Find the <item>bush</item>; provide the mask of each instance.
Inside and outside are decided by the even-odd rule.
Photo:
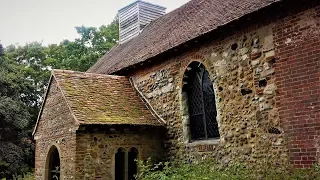
[[[13,175],[12,178],[9,179],[18,180],[35,180],[35,178],[33,174],[34,173],[28,172],[30,173],[25,173],[27,174],[17,176]],[[6,178],[2,178],[4,179],[0,179],[2,180],[6,180]]]
[[[292,168],[284,168],[268,166],[250,166],[253,168],[247,168],[247,166],[239,164],[228,167],[223,168],[218,164],[213,161],[207,160],[202,161],[198,163],[191,164],[182,162],[171,162],[159,163],[154,165],[150,164],[150,159],[145,163],[140,161],[138,162],[140,169],[140,174],[136,177],[141,180],[234,180],[255,180],[259,179],[268,180],[316,180],[320,179],[320,170],[319,166],[315,166],[313,169],[303,170],[295,170]]]
[[[28,173],[26,174],[22,177],[23,176],[19,176],[18,178],[15,179],[18,180],[35,180],[34,174],[32,173]]]

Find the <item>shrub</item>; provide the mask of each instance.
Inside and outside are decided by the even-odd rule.
[[[26,174],[22,175],[17,176],[13,175],[12,179],[15,180],[35,180],[35,178],[32,172],[27,172],[29,173],[24,173]],[[5,180],[7,179],[2,179]]]
[[[238,164],[227,167],[222,168],[221,165],[210,160],[204,160],[198,163],[173,162],[169,162],[159,163],[154,165],[150,163],[151,161],[150,159],[146,162],[139,161],[140,172],[137,177],[137,178],[141,180],[214,180],[255,180],[259,179],[268,180],[316,180],[320,179],[320,170],[319,166],[315,166],[314,168],[306,170],[295,170],[292,168],[285,167],[261,166],[251,166],[251,168],[244,164]]]

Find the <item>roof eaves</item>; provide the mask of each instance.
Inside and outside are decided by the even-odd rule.
[[[135,123],[114,123],[110,122],[106,123],[98,122],[80,122],[80,125],[108,125],[113,126],[118,125],[116,126],[120,125],[118,126],[124,125],[139,126],[157,126],[161,127],[166,125],[162,123],[149,124],[151,123],[139,123],[141,124]]]
[[[128,64],[128,65],[123,67],[118,65],[121,64],[121,61],[115,62],[115,64],[109,66],[108,70],[106,70],[106,73],[110,74],[114,74],[122,70],[129,68],[131,68],[136,65],[149,59],[157,56],[175,48],[189,41],[193,40],[206,34],[207,33],[212,32],[231,23],[247,15],[251,14],[269,6],[272,4],[274,4],[285,0],[269,0],[266,5],[258,9],[252,9],[247,13],[234,18],[216,27],[208,29],[202,32],[195,34],[186,38],[182,41],[180,42],[176,42],[170,46],[169,46],[161,51],[157,52],[153,54],[148,54],[144,57],[141,58],[132,64]],[[108,52],[101,58],[98,61],[99,64],[95,64],[91,69],[90,67],[88,71],[93,71],[98,68],[100,64],[102,66],[104,57],[113,50],[113,48]],[[186,4],[174,10],[175,11],[176,11],[181,8],[185,8],[184,7]],[[159,18],[158,19],[163,18],[168,15],[171,13],[169,13]],[[148,24],[151,25],[149,24],[154,23],[158,20],[156,20]],[[141,34],[131,40],[138,38]],[[118,46],[115,48],[119,48]]]

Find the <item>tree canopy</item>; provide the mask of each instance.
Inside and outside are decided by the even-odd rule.
[[[32,81],[24,78],[24,74],[23,67],[14,61],[5,56],[2,46],[0,46],[0,118],[0,178],[11,176],[13,174],[18,174],[28,170],[32,164],[28,164],[32,158],[32,143],[29,129],[32,115],[31,112],[32,106],[28,106],[28,97],[34,87],[32,85]]]
[[[99,28],[80,26],[75,28],[80,37],[73,40],[65,40],[58,44],[52,44],[45,46],[40,42],[34,42],[23,45],[11,45],[4,48],[0,45],[0,179],[4,178],[11,179],[13,175],[23,174],[33,168],[34,144],[31,135],[43,97],[45,89],[48,85],[49,77],[52,69],[65,69],[77,71],[85,71],[90,67],[104,54],[112,48],[117,42],[118,38],[118,22],[116,18],[112,23],[107,26],[100,26]]]
[[[44,53],[46,54],[46,58],[42,64],[53,67],[57,69],[68,69],[78,71],[85,71],[93,65],[98,59],[112,48],[116,43],[118,39],[118,23],[116,18],[112,23],[107,26],[100,26],[99,28],[82,26],[76,27],[77,32],[81,38],[78,38],[73,41],[65,40],[59,44],[52,44],[47,47]]]

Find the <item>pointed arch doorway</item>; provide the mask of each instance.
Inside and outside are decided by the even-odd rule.
[[[61,167],[60,160],[60,155],[58,150],[56,146],[52,146],[49,151],[47,155],[46,166],[45,179],[48,180],[60,180],[60,171]]]

